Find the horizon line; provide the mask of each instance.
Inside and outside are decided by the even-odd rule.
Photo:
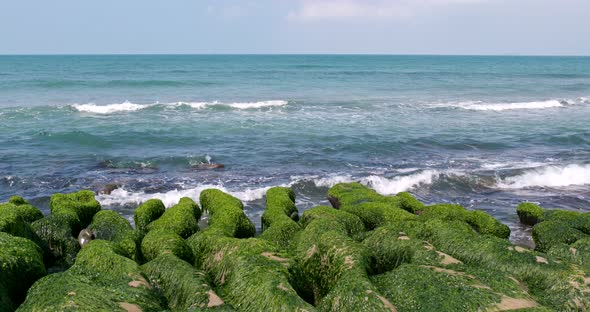
[[[494,57],[590,57],[590,54],[513,54],[509,53],[501,54],[457,54],[417,53],[413,54],[409,53],[0,53],[0,57],[7,56],[457,56]]]

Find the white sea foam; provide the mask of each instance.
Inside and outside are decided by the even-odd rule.
[[[188,102],[158,103],[158,102],[151,104],[137,104],[126,101],[122,103],[120,103],[101,105],[92,103],[84,104],[75,104],[71,106],[78,111],[97,114],[109,114],[121,112],[129,112],[136,111],[157,105],[160,106],[176,107],[185,105],[195,109],[203,109],[216,106],[224,106],[242,110],[284,106],[288,104],[288,101],[280,100],[271,100],[267,101],[247,102],[232,102],[226,103],[217,101],[205,102]]]
[[[283,100],[272,100],[268,101],[248,102],[239,102],[227,104],[229,106],[233,108],[240,109],[251,109],[268,107],[279,106],[283,106],[288,104],[288,102]]]
[[[166,207],[170,207],[178,203],[179,200],[183,197],[188,197],[198,202],[201,192],[206,189],[217,189],[227,193],[245,202],[249,202],[263,198],[266,193],[271,186],[256,188],[247,188],[238,191],[228,190],[222,185],[206,184],[208,185],[201,185],[193,188],[172,190],[167,192],[154,193],[136,192],[127,191],[123,188],[120,188],[113,191],[108,195],[98,195],[97,200],[104,206],[114,205],[139,204],[151,199],[160,199]]]
[[[562,107],[564,106],[561,101],[555,100],[549,100],[545,101],[522,102],[506,103],[495,103],[473,102],[472,101],[466,102],[462,102],[454,104],[450,104],[450,106],[457,107],[468,110],[485,111],[502,111],[511,110],[534,109],[541,109]]]
[[[409,190],[423,184],[431,184],[433,181],[440,173],[435,170],[424,170],[407,175],[397,176],[390,178],[382,177],[384,176],[372,175],[356,179],[349,175],[336,175],[325,177],[310,176],[308,177],[296,177],[297,179],[306,180],[311,180],[317,187],[331,187],[339,183],[348,183],[356,181],[360,182],[362,184],[372,188],[379,193],[385,195],[390,195]]]
[[[88,104],[75,104],[71,106],[81,112],[85,112],[99,114],[110,114],[120,112],[124,112],[135,111],[143,109],[152,105],[144,104],[137,104],[126,101],[126,102],[116,104],[100,105],[90,103]]]
[[[532,187],[562,187],[574,185],[583,185],[590,184],[590,164],[583,165],[573,164],[565,166],[547,166],[534,168],[525,170],[522,174],[516,176],[508,177],[502,180],[498,185],[500,188],[517,189]]]
[[[434,179],[441,174],[435,170],[426,170],[404,176],[398,176],[391,178],[387,178],[379,176],[369,176],[362,179],[361,183],[373,188],[377,192],[383,195],[392,195],[409,190],[423,184],[429,184],[433,183]]]
[[[314,184],[319,187],[331,187],[339,183],[349,183],[354,181],[354,179],[349,175],[334,175],[336,176],[331,176],[313,179]]]

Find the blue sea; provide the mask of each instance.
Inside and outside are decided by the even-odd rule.
[[[514,206],[523,201],[537,202],[546,207],[590,211],[590,57],[286,55],[186,55],[153,56],[123,55],[119,56],[0,56],[0,202],[19,194],[47,212],[50,194],[85,189],[100,191],[108,184],[120,185],[114,192],[97,196],[102,205],[131,218],[134,207],[150,198],[161,198],[169,207],[185,195],[197,200],[201,190],[212,187],[224,190],[245,201],[247,214],[258,224],[263,211],[265,190],[274,185],[290,186],[296,191],[299,210],[326,203],[327,188],[339,182],[358,181],[386,195],[408,190],[425,203],[451,202],[486,211],[510,226],[516,241],[529,230],[519,225]],[[209,163],[223,164],[225,168],[207,169]]]

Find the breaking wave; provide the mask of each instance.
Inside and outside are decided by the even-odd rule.
[[[583,185],[590,184],[590,165],[571,164],[566,166],[549,166],[527,169],[522,173],[518,175],[504,178],[498,185],[500,188],[517,189],[533,187],[562,187],[574,185]]]
[[[92,103],[84,104],[74,104],[70,106],[80,112],[99,114],[110,114],[124,112],[131,112],[157,106],[166,107],[174,107],[187,106],[196,109],[204,109],[209,107],[220,106],[228,107],[241,110],[254,109],[273,107],[284,106],[288,104],[288,101],[280,100],[271,100],[267,101],[247,102],[235,102],[227,103],[215,101],[211,102],[186,102],[164,103],[142,104],[138,104],[127,101],[120,103],[101,105]]]

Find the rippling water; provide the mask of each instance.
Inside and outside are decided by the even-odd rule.
[[[102,204],[129,217],[137,203],[157,196],[170,206],[183,196],[197,198],[201,190],[210,187],[221,188],[246,201],[248,214],[258,223],[263,207],[263,195],[270,186],[289,185],[297,191],[300,210],[326,203],[325,192],[333,183],[358,180],[385,195],[408,190],[425,202],[458,202],[470,208],[483,209],[510,225],[517,236],[525,229],[518,227],[514,206],[525,199],[546,206],[590,211],[590,57],[359,56],[235,56],[0,56],[0,202],[15,194],[23,195],[46,210],[50,194],[86,188],[99,190],[110,182],[122,186],[111,194],[98,196]],[[200,170],[208,162],[225,164],[224,169]]]

